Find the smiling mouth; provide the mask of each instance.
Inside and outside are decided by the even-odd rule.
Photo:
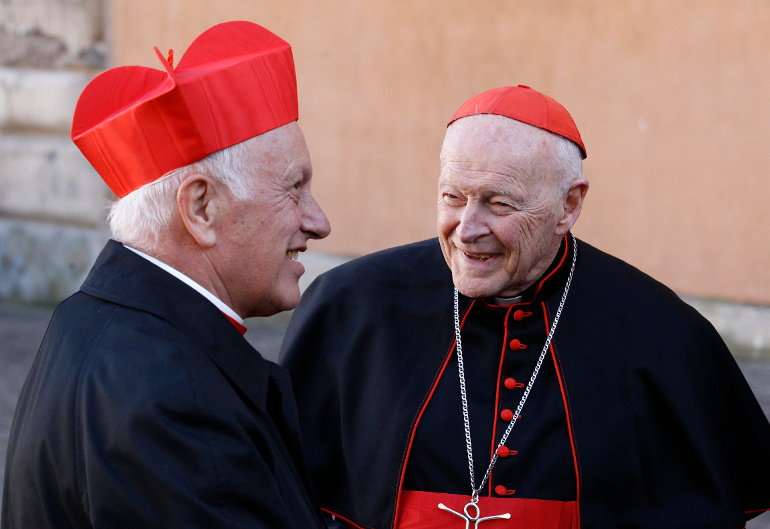
[[[286,254],[287,257],[293,260],[297,260],[298,259],[299,251],[287,251]]]
[[[463,252],[464,255],[469,258],[474,260],[481,261],[485,261],[491,258],[493,254],[470,254],[466,252]]]

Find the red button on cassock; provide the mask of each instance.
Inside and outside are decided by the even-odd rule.
[[[502,458],[503,458],[507,457],[510,453],[510,451],[506,446],[502,446],[497,449],[497,455]]]
[[[515,321],[522,321],[525,316],[525,315],[524,311],[519,309],[514,312],[513,317]]]
[[[513,418],[513,412],[509,409],[504,409],[501,413],[501,419],[508,422],[512,420]]]
[[[517,387],[517,383],[515,379],[513,378],[506,378],[504,382],[504,387],[505,385],[506,389],[511,390]]]
[[[513,339],[509,344],[510,348],[515,351],[518,350],[522,349],[526,349],[526,345],[524,345],[517,339]]]
[[[508,494],[508,490],[505,486],[501,485],[499,485],[495,487],[495,493],[501,496],[505,496]]]

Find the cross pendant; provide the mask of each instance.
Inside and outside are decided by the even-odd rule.
[[[474,522],[473,529],[478,529],[478,527],[481,522],[495,519],[510,519],[510,513],[499,515],[484,517],[480,517],[480,510],[477,504],[473,500],[464,506],[464,515],[447,507],[442,503],[438,503],[438,508],[449,512],[465,520],[465,529],[471,529],[470,523]],[[469,508],[475,509],[475,514],[471,515],[469,512]]]

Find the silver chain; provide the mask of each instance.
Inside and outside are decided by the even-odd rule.
[[[554,318],[552,326],[536,365],[511,421],[493,454],[492,459],[478,488],[475,487],[475,479],[473,457],[470,429],[466,385],[462,349],[459,314],[458,290],[454,287],[454,322],[458,363],[458,367],[467,451],[472,492],[471,500],[473,504],[477,502],[481,491],[484,487],[498,459],[498,451],[506,442],[522,410],[541,367],[555,331],[570,287],[576,263],[577,245],[575,236],[571,234],[574,247],[571,268],[560,303]]]

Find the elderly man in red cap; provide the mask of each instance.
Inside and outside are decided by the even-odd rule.
[[[194,41],[177,67],[162,57],[163,71],[139,67],[114,68],[97,77],[82,93],[73,118],[72,138],[118,197],[108,218],[115,238],[106,245],[79,292],[58,306],[21,394],[9,441],[2,514],[2,529],[105,528],[324,527],[300,450],[297,413],[286,370],[263,359],[244,338],[243,318],[269,315],[295,307],[299,300],[298,279],[304,270],[296,258],[310,240],[327,236],[330,224],[310,194],[311,162],[298,123],[296,80],[290,45],[252,22],[230,22],[210,28]]]
[[[391,249],[345,264],[317,279],[305,293],[288,329],[281,360],[292,371],[306,452],[323,509],[348,526],[360,528],[503,528],[556,529],[579,528],[738,528],[770,506],[770,425],[716,330],[671,291],[634,268],[576,239],[570,232],[581,211],[588,186],[580,165],[587,152],[572,118],[558,102],[526,86],[493,89],[467,101],[450,122],[443,145],[438,190],[438,239]]]

